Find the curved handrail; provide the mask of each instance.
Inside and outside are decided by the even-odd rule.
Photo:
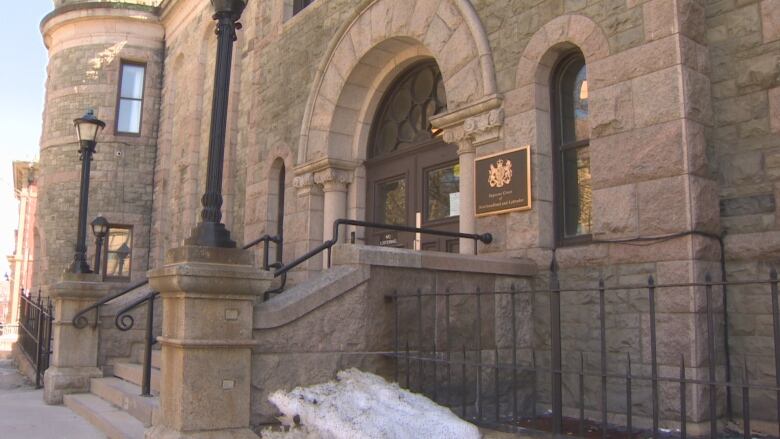
[[[262,242],[269,242],[267,241],[273,242],[277,244],[281,243],[281,236],[273,236],[266,234],[257,239],[250,242],[244,245],[241,249],[248,249]]]
[[[245,250],[250,248],[262,242],[266,243],[263,247],[263,266],[264,270],[268,270],[272,267],[269,264],[269,242],[273,242],[278,245],[283,245],[283,239],[281,235],[273,236],[266,234],[259,238],[248,243],[241,248]]]
[[[144,340],[144,356],[142,374],[142,391],[141,396],[151,396],[152,346],[157,343],[156,338],[153,333],[154,323],[154,301],[160,292],[153,291],[127,305],[118,311],[115,320],[115,326],[121,331],[127,331],[133,328],[135,322],[133,317],[128,313],[140,305],[146,303],[147,305],[147,317]]]
[[[94,309],[96,312],[96,316],[94,324],[95,328],[97,325],[98,317],[97,312],[98,314],[99,307],[132,291],[149,283],[148,279],[135,284],[122,291],[105,297],[99,300],[88,307],[75,314],[72,320],[72,324],[79,329],[86,327],[89,323],[86,313]]]
[[[480,234],[475,234],[447,231],[435,229],[417,227],[376,223],[342,218],[334,221],[332,239],[327,241],[288,264],[286,264],[282,267],[274,272],[275,277],[285,274],[297,266],[320,253],[327,250],[328,254],[328,266],[330,266],[330,261],[331,249],[339,240],[339,226],[344,225],[349,225],[370,228],[434,235],[469,239],[482,242],[489,245],[493,239],[492,234],[488,233]]]
[[[115,318],[115,326],[122,331],[127,331],[133,328],[134,324],[134,318],[128,313],[137,307],[149,300],[154,300],[160,293],[155,291],[148,294],[136,300],[119,310]]]
[[[265,291],[264,296],[264,300],[268,300],[271,295],[281,293],[284,289],[286,285],[287,279],[287,273],[283,273],[281,281],[278,287],[276,288]],[[279,269],[285,266],[282,262],[276,262],[268,267],[272,268]]]

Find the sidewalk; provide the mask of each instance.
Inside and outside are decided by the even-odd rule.
[[[106,439],[104,435],[82,418],[63,406],[48,406],[43,402],[42,389],[35,390],[32,385],[17,372],[11,360],[5,359],[0,359],[0,436],[7,439]]]

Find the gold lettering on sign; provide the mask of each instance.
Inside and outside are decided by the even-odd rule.
[[[510,183],[513,175],[511,160],[508,160],[498,159],[495,165],[491,164],[490,166],[488,182],[491,188],[501,188]]]

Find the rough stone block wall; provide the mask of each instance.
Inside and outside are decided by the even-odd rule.
[[[725,243],[727,276],[730,281],[767,280],[772,267],[780,267],[780,103],[780,4],[777,0],[749,1],[745,2],[722,0],[705,3],[707,39],[712,65],[712,91],[714,126],[708,135],[710,166],[718,177],[721,221],[726,236]],[[767,285],[731,286],[728,291],[729,337],[733,378],[741,380],[746,363],[750,382],[772,384],[774,380],[771,299]],[[761,419],[773,420],[776,416],[773,410],[775,396],[765,392],[751,392],[751,403],[758,409],[753,414]],[[740,395],[736,391],[732,399],[735,412],[741,412]]]
[[[347,291],[313,311],[277,327],[255,330],[253,335],[258,344],[253,353],[252,390],[252,424],[256,425],[272,421],[275,410],[267,400],[267,395],[272,391],[319,383],[333,379],[339,370],[354,367],[377,374],[393,382],[397,373],[404,377],[408,371],[402,361],[398,364],[385,354],[395,350],[395,319],[397,315],[399,332],[398,345],[403,351],[407,343],[412,354],[419,350],[429,355],[435,343],[439,352],[451,351],[453,359],[465,348],[468,360],[477,361],[477,345],[476,322],[480,323],[480,345],[482,349],[482,363],[493,363],[497,350],[502,362],[510,363],[512,342],[510,300],[507,296],[484,295],[481,299],[481,318],[477,321],[475,312],[477,287],[489,291],[509,291],[512,285],[521,290],[528,287],[528,279],[486,274],[458,273],[425,269],[372,266],[369,280]],[[533,328],[529,296],[518,295],[516,302],[516,334],[520,363],[524,364],[523,356],[530,352]],[[416,362],[409,372],[413,390],[432,396],[433,369],[430,364],[419,367]],[[451,382],[447,384],[444,373],[445,367],[441,365],[438,374],[440,400],[460,398],[460,372],[453,366]],[[521,414],[529,413],[528,404],[531,386],[528,374],[520,371],[518,388]],[[422,297],[419,310],[414,295],[419,287],[423,294],[448,291],[465,294],[451,297],[449,323],[446,323],[445,298]],[[495,399],[493,370],[486,366],[483,371],[483,395],[486,401]],[[468,411],[473,412],[475,406],[476,370],[470,368],[466,382]],[[395,293],[408,297],[399,300],[397,311],[392,301],[385,300],[385,295]],[[508,390],[500,395],[505,411],[509,405]],[[509,373],[503,375],[504,390],[509,383]]]
[[[150,245],[149,238],[152,209],[152,193],[160,92],[162,51],[119,43],[113,44],[81,45],[59,51],[50,58],[41,148],[39,231],[41,239],[41,268],[37,273],[36,285],[45,286],[56,282],[72,260],[77,227],[80,163],[72,120],[83,115],[87,109],[94,109],[96,116],[106,122],[106,128],[98,137],[97,152],[93,155],[87,222],[102,214],[113,224],[133,225],[132,279],[144,279]],[[142,136],[119,136],[114,133],[114,125],[120,63],[122,59],[147,61]],[[94,238],[88,228],[87,244],[89,251],[88,260],[93,266]]]

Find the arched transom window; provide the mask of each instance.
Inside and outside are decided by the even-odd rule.
[[[429,140],[439,134],[436,130],[432,129],[429,119],[433,115],[446,110],[446,97],[441,74],[435,62],[427,62],[413,67],[400,78],[391,88],[384,99],[377,116],[374,126],[374,133],[369,156],[373,158],[390,154]]]
[[[556,211],[558,240],[564,243],[588,239],[591,233],[592,197],[589,146],[589,122],[587,70],[584,58],[579,51],[564,58],[555,71],[553,97],[553,122],[555,147],[556,175]]]

